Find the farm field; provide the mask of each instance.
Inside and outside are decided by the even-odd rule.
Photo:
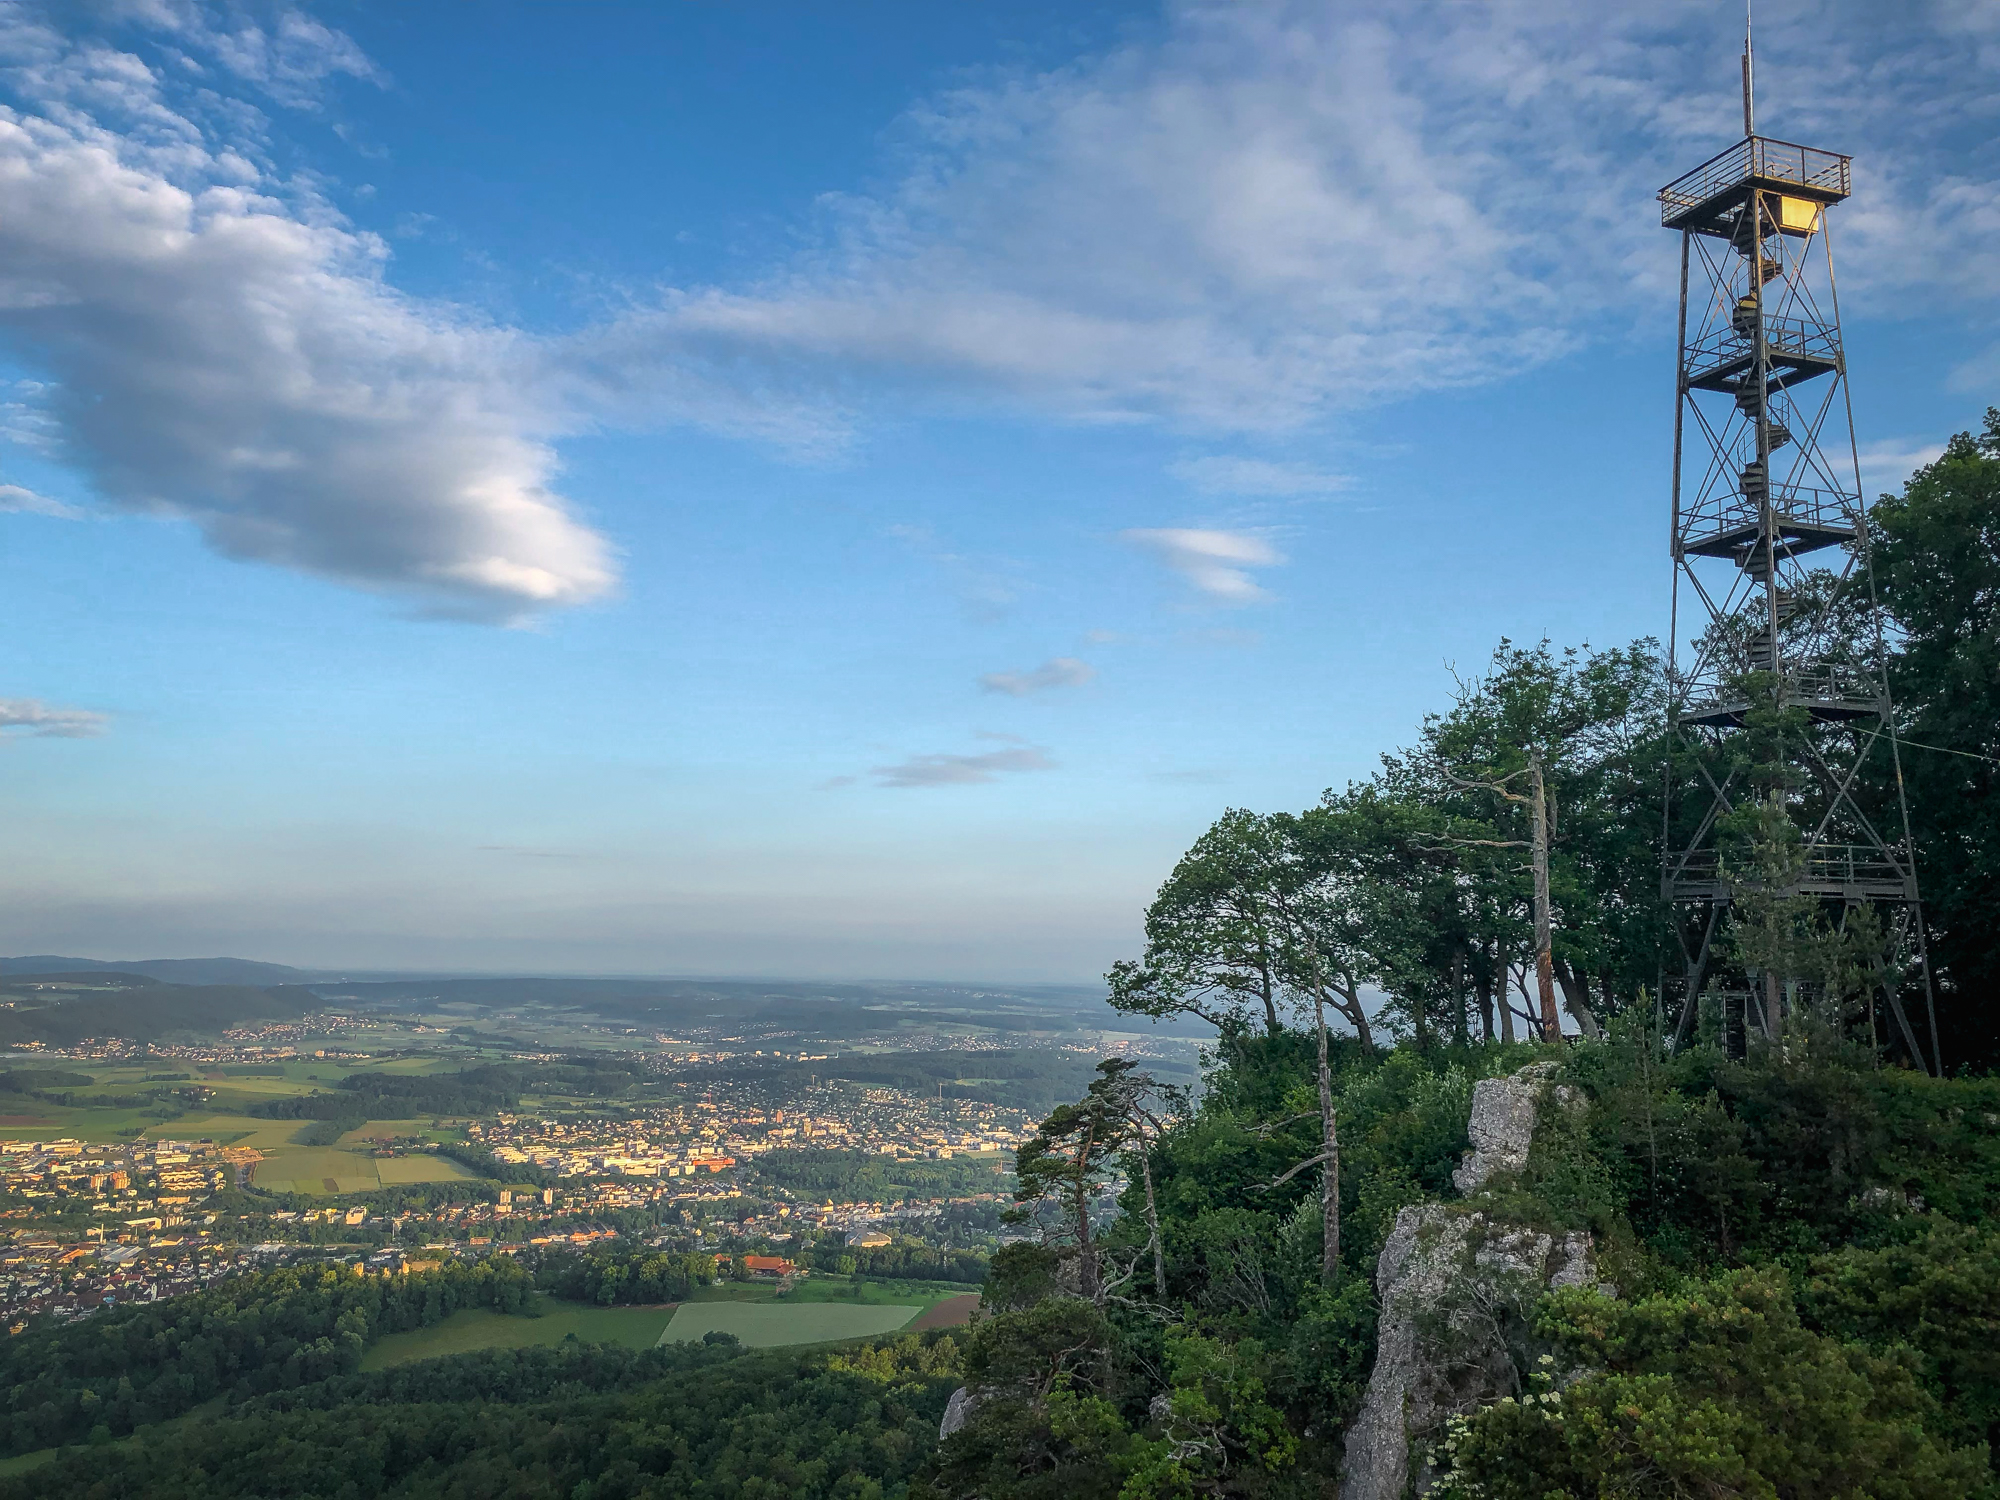
[[[149,1127],[145,1132],[146,1138],[185,1140],[213,1139],[220,1144],[252,1148],[266,1153],[286,1148],[295,1134],[305,1127],[306,1122],[291,1120],[274,1121],[245,1116],[214,1115],[205,1117],[187,1116],[167,1123]]]
[[[453,1160],[426,1155],[377,1159],[366,1153],[327,1147],[323,1148],[285,1148],[255,1166],[254,1183],[264,1190],[310,1194],[366,1192],[389,1186],[468,1179],[475,1175]]]
[[[969,1322],[981,1299],[978,1293],[970,1293],[944,1299],[927,1308],[909,1325],[913,1332],[937,1328],[964,1326]]]
[[[710,1331],[733,1334],[748,1347],[770,1347],[835,1341],[890,1333],[907,1326],[923,1310],[917,1305],[787,1301],[783,1302],[714,1301],[682,1304],[660,1336],[660,1342],[697,1342]]]
[[[457,1162],[448,1158],[420,1154],[403,1157],[372,1160],[375,1171],[383,1187],[420,1183],[429,1183],[471,1179],[476,1175]]]
[[[27,1100],[8,1101],[12,1107],[0,1128],[0,1139],[45,1140],[68,1138],[84,1142],[111,1144],[130,1140],[135,1134],[157,1122],[157,1112],[144,1109],[68,1108]]]
[[[863,1305],[925,1308],[967,1292],[964,1284],[895,1279],[855,1281],[835,1276],[815,1275],[795,1285],[781,1300],[772,1283],[724,1282],[698,1289],[686,1300],[690,1303],[733,1302],[836,1303],[847,1306]]]
[[[462,1139],[464,1132],[434,1127],[433,1116],[419,1119],[382,1120],[370,1119],[339,1138],[338,1145],[350,1149],[371,1149],[374,1142],[413,1137],[434,1140]]]
[[[365,1372],[410,1362],[482,1350],[559,1344],[572,1335],[583,1342],[616,1343],[636,1348],[650,1347],[659,1342],[674,1314],[674,1307],[599,1307],[548,1300],[543,1301],[544,1313],[538,1317],[507,1315],[483,1309],[461,1310],[429,1328],[384,1336],[365,1352],[361,1367]]]

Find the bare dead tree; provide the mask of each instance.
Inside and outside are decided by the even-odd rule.
[[[1549,878],[1549,847],[1553,807],[1539,753],[1531,753],[1525,766],[1506,775],[1492,778],[1467,778],[1445,768],[1442,774],[1459,789],[1485,791],[1530,810],[1531,837],[1526,840],[1476,839],[1445,835],[1447,847],[1526,848],[1530,850],[1534,936],[1534,960],[1544,1039],[1560,1038],[1552,948],[1552,920]],[[1516,790],[1515,781],[1527,777],[1528,791]]]

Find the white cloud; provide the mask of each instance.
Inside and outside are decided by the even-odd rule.
[[[88,710],[50,706],[36,699],[0,698],[0,738],[17,733],[29,736],[72,738],[94,737],[103,733],[110,722],[106,715]]]
[[[1574,0],[1326,5],[1314,0],[1221,4],[1184,0],[1110,52],[1040,73],[999,69],[912,108],[900,125],[901,172],[877,193],[829,196],[823,245],[754,286],[682,288],[619,326],[627,368],[648,347],[663,369],[746,360],[829,414],[869,388],[907,398],[1005,400],[1079,421],[1162,420],[1197,429],[1277,432],[1384,399],[1513,376],[1563,352],[1625,334],[1670,305],[1674,246],[1658,226],[1654,190],[1730,141],[1737,118],[1733,42],[1709,0],[1611,7]],[[1901,314],[1895,289],[1919,281],[1989,300],[2000,277],[2000,181],[1991,87],[1946,16],[1850,0],[1763,23],[1767,116],[1774,129],[1862,152],[1863,194],[1841,212],[1843,287],[1855,300]],[[1234,473],[1235,493],[1316,493],[1333,478],[1275,463]],[[1939,179],[1938,161],[1978,165]]]
[[[1224,604],[1246,604],[1268,598],[1249,570],[1278,564],[1285,560],[1269,543],[1254,535],[1222,530],[1173,528],[1126,530],[1120,537],[1150,554],[1210,599]]]
[[[898,764],[870,768],[878,786],[908,788],[989,783],[1003,774],[1054,769],[1054,764],[1041,749],[1029,745],[972,755],[930,754],[912,756]]]
[[[1170,474],[1202,493],[1253,496],[1292,497],[1334,494],[1353,483],[1350,476],[1324,471],[1301,464],[1235,456],[1209,456],[1178,461],[1169,467]]]
[[[329,78],[342,75],[380,84],[385,81],[380,71],[347,35],[294,10],[280,14],[272,30],[253,25],[208,31],[198,24],[188,29],[206,37],[213,53],[231,73],[255,84],[280,102],[299,108],[317,103]]]
[[[1056,656],[1032,671],[1001,671],[982,674],[977,681],[986,691],[1021,697],[1052,688],[1086,685],[1097,677],[1096,669],[1077,658]]]
[[[1905,438],[1878,441],[1859,446],[1859,458],[1863,494],[1872,500],[1878,493],[1899,491],[1916,470],[1936,460],[1945,451],[1942,443]]]
[[[134,57],[49,50],[28,83],[50,96],[48,114],[0,109],[0,333],[33,353],[53,380],[41,403],[55,423],[58,447],[114,505],[193,520],[217,550],[411,598],[433,611],[502,621],[603,596],[616,579],[610,549],[549,486],[557,464],[549,440],[568,420],[538,374],[540,353],[520,337],[451,308],[399,295],[382,281],[383,244],[342,224],[317,202],[279,198],[241,155],[205,148],[200,131],[164,107],[157,77]],[[69,100],[103,95],[126,121],[122,134],[78,113]]]
[[[1576,0],[1174,3],[1111,50],[1044,71],[994,68],[916,105],[897,126],[877,191],[828,195],[812,249],[752,279],[667,289],[575,336],[533,336],[388,286],[386,245],[277,172],[268,119],[219,85],[310,108],[337,79],[382,80],[348,37],[281,5],[257,23],[180,0],[131,0],[103,11],[171,47],[150,62],[103,39],[69,39],[23,6],[0,4],[0,66],[22,107],[0,119],[0,334],[43,360],[54,384],[33,409],[0,408],[0,429],[53,446],[117,505],[191,518],[221,550],[416,599],[431,608],[500,620],[603,596],[616,582],[612,550],[553,489],[556,439],[592,424],[690,423],[811,455],[836,450],[874,407],[1004,403],[1078,422],[1154,421],[1191,431],[1282,432],[1388,398],[1493,380],[1665,316],[1674,251],[1652,208],[1656,186],[1730,140],[1736,73],[1711,0],[1617,7]],[[1832,1],[1760,22],[1765,123],[1775,132],[1857,151],[1859,195],[1839,213],[1843,292],[1855,306],[1902,315],[1922,285],[1989,305],[2000,275],[2000,169],[1984,27],[1969,10]],[[1208,493],[1288,497],[1332,492],[1340,476],[1272,458],[1191,458],[1175,472]],[[1254,557],[1183,567],[1211,598],[1255,598]],[[967,610],[990,617],[1020,592],[1011,574],[965,565]]]
[[[74,520],[80,513],[75,508],[18,485],[0,483],[0,512],[29,513]]]

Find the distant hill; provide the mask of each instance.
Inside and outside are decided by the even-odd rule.
[[[174,984],[141,976],[86,971],[66,973],[0,976],[0,1047],[36,1042],[51,1046],[71,1046],[88,1038],[118,1036],[142,1042],[181,1036],[211,1037],[229,1027],[252,1021],[297,1019],[318,1004],[315,996],[303,987]],[[73,987],[95,981],[102,987],[86,989]]]
[[[300,983],[315,976],[310,972],[280,964],[226,957],[194,959],[160,959],[129,961],[106,961],[57,955],[33,955],[18,957],[0,957],[0,975],[75,973],[90,971],[112,971],[142,975],[169,983],[192,985],[241,985],[264,986]]]

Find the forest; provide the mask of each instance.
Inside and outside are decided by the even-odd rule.
[[[1871,510],[1873,570],[1811,575],[1823,607],[1795,608],[1791,625],[1816,630],[1812,656],[1880,668],[1896,709],[1890,732],[1805,722],[1778,673],[1745,671],[1732,686],[1748,708],[1737,734],[1671,729],[1669,711],[1684,683],[1651,639],[1608,648],[1500,645],[1481,675],[1460,677],[1451,705],[1426,719],[1414,744],[1383,755],[1379,769],[1298,812],[1228,811],[1180,860],[1147,913],[1145,953],[1112,969],[1111,1004],[1136,1015],[1220,1020],[1241,1014],[1275,1034],[1286,994],[1312,993],[1365,1042],[1384,1024],[1418,1044],[1600,1034],[1608,1020],[1643,1003],[1678,1044],[1727,1018],[1709,994],[1676,990],[1695,948],[1712,954],[1707,979],[1760,974],[1825,1007],[1896,1060],[1931,1069],[1992,1066],[2000,1048],[2000,716],[2000,409],[1979,436],[1958,434],[1939,458]],[[1892,832],[1902,826],[1898,779],[1908,794],[1909,838],[1926,924],[1928,971],[1876,907],[1778,896],[1805,853],[1800,829],[1846,814]],[[1706,940],[1662,896],[1662,852],[1712,832],[1721,884],[1734,893],[1727,925]],[[1841,756],[1814,757],[1814,741],[1840,741],[1855,769],[1838,806],[1820,781]],[[1893,633],[1875,641],[1863,602],[1873,588]],[[1366,997],[1378,991],[1391,1001],[1378,1017]]]

